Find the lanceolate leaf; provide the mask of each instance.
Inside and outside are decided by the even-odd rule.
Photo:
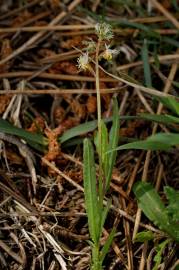
[[[137,182],[134,186],[133,190],[138,200],[139,206],[144,212],[146,216],[156,224],[156,225],[161,226],[161,224],[167,224],[168,220],[168,218],[166,214],[165,213],[165,207],[158,194],[155,190],[151,185],[151,184],[143,182]]]
[[[143,211],[146,216],[156,225],[162,230],[169,234],[171,237],[177,241],[179,241],[179,224],[177,224],[171,221],[167,213],[165,205],[164,205],[155,189],[151,186],[151,184],[143,182],[139,182],[134,185],[134,186],[133,190],[138,200],[139,206]]]
[[[175,133],[159,133],[155,135],[149,137],[145,140],[138,141],[122,145],[116,148],[118,149],[115,150],[135,149],[150,150],[167,150],[171,148],[172,146],[179,145],[179,135]]]
[[[77,136],[83,135],[89,132],[91,132],[95,130],[97,126],[97,120],[92,120],[94,121],[89,121],[81,124],[66,131],[59,139],[60,142],[63,143]],[[127,120],[140,119],[140,117],[138,116],[117,116],[122,120]],[[108,117],[110,118],[101,119],[106,123],[108,123],[112,121],[113,119],[113,117]]]
[[[113,228],[108,237],[101,251],[100,261],[103,262],[103,261],[105,257],[109,251],[109,249],[111,245],[115,235],[116,230],[114,229],[116,228]]]
[[[101,159],[104,171],[105,173],[105,169],[108,168],[106,153],[108,149],[108,132],[105,124],[103,120],[101,120],[101,147],[102,153],[100,153],[99,138],[99,132],[97,132],[95,137],[94,140],[97,151],[99,156],[101,155]]]
[[[116,159],[117,151],[115,150],[118,144],[119,140],[119,124],[118,107],[117,101],[118,100],[114,99],[113,110],[113,121],[109,136],[109,145],[108,149],[110,150],[114,149],[114,151],[107,153],[106,154],[108,162],[108,169],[106,179],[106,190],[110,189],[109,188],[110,183],[112,174],[113,168],[115,164]]]
[[[100,220],[101,232],[102,232],[103,227],[108,213],[110,209],[111,204],[111,200],[109,200],[108,199],[107,204],[102,210],[101,221]]]
[[[143,119],[147,120],[161,123],[166,124],[179,124],[179,117],[177,117],[170,115],[161,115],[151,114],[143,113],[138,116],[141,117]]]
[[[33,143],[42,145],[46,145],[48,144],[48,140],[44,136],[40,134],[34,133],[29,132],[21,128],[16,127],[12,125],[12,124],[5,120],[1,119],[0,120],[0,132],[3,132],[8,134],[17,136],[24,139],[28,142],[28,140],[31,144]]]
[[[96,175],[94,157],[94,152],[92,144],[89,139],[85,139],[84,142],[83,155],[84,167],[83,171],[84,183],[85,205],[87,213],[88,219],[89,230],[91,238],[94,243],[98,243],[98,242],[100,235],[99,229],[100,231],[99,224],[100,216],[99,205],[96,187]]]

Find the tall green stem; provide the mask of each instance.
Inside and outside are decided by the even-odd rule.
[[[95,62],[96,64],[95,68],[96,84],[97,102],[97,109],[98,127],[98,131],[99,155],[99,201],[100,209],[102,209],[103,203],[103,187],[102,178],[103,174],[102,167],[102,139],[101,122],[101,99],[100,90],[99,73],[99,59],[98,61],[100,46],[101,43],[100,38],[97,43],[96,52],[96,57]]]

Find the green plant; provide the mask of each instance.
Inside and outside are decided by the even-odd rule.
[[[98,157],[99,165],[98,182],[96,178],[96,171],[93,144],[88,138],[84,140],[83,154],[84,166],[83,175],[84,173],[84,183],[85,205],[88,218],[88,224],[91,241],[90,242],[92,251],[91,270],[98,270],[102,269],[102,264],[111,244],[116,230],[113,228],[103,247],[100,247],[100,240],[105,222],[110,206],[110,201],[107,202],[106,206],[103,205],[106,192],[108,191],[110,184],[111,177],[116,158],[116,151],[106,153],[111,149],[115,149],[118,144],[119,121],[118,114],[118,107],[116,99],[113,103],[113,118],[112,125],[109,135],[107,129],[107,128],[104,122],[101,118],[101,103],[99,79],[99,59],[111,60],[113,55],[116,51],[109,48],[109,46],[105,42],[110,40],[113,36],[110,25],[104,23],[96,25],[97,42],[91,41],[87,42],[87,51],[78,58],[78,65],[80,69],[90,71],[96,79],[97,105],[97,116],[98,132],[97,132],[94,140]],[[95,60],[89,57],[89,52],[95,52]],[[95,69],[92,68],[91,62],[95,62]],[[103,53],[100,53],[101,49]]]
[[[168,204],[169,205],[165,206],[157,192],[149,183],[141,182],[137,182],[134,186],[133,190],[138,200],[139,206],[143,211],[146,216],[156,225],[163,231],[168,234],[171,238],[177,242],[179,242],[179,214],[178,210],[179,198],[179,194],[176,190],[171,187],[165,187],[164,191],[168,200]],[[174,126],[177,132],[173,133],[158,133],[149,137],[142,141],[137,141],[126,144],[119,146],[116,150],[132,149],[155,150],[167,150],[174,146],[179,145],[179,134],[178,130],[176,126]],[[172,115],[157,115],[143,114],[144,119],[153,120],[151,121],[160,122],[170,125],[179,123],[179,102],[171,97],[162,97],[157,99],[172,112]],[[165,247],[161,245],[159,249],[161,255],[161,250]]]
[[[141,182],[137,182],[134,186],[133,190],[138,200],[139,207],[143,210],[144,214],[156,225],[163,231],[167,233],[171,238],[178,242],[179,242],[179,223],[178,225],[179,215],[177,206],[179,203],[179,192],[175,191],[173,188],[168,186],[164,188],[164,191],[168,200],[168,204],[169,205],[165,206],[156,190],[154,189],[150,183]]]

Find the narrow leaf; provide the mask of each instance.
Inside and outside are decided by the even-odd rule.
[[[168,108],[175,114],[179,116],[179,102],[175,99],[172,97],[157,97],[156,99],[158,100],[164,105]]]
[[[133,142],[125,144],[116,148],[116,150],[134,149],[151,150],[167,150],[171,148],[172,146],[179,145],[179,135],[175,133],[158,133],[147,138],[146,140]]]
[[[161,227],[168,222],[168,218],[166,214],[164,213],[165,211],[165,207],[158,194],[155,190],[151,185],[151,184],[143,182],[137,182],[134,186],[133,190],[137,198],[139,203],[139,207],[143,210],[146,216],[157,225]]]
[[[12,124],[7,121],[3,119],[0,119],[0,131],[8,134],[17,136],[24,139],[28,142],[34,143],[42,145],[46,145],[48,144],[48,140],[44,136],[40,134],[34,133],[29,132],[21,128],[16,127],[12,125]]]
[[[104,224],[106,220],[107,215],[110,209],[111,204],[111,200],[108,200],[107,203],[108,204],[104,207],[102,212],[100,225],[101,227],[101,233],[104,226]]]
[[[106,191],[109,189],[112,173],[115,163],[117,154],[116,147],[118,146],[119,136],[119,124],[118,107],[117,101],[118,100],[114,99],[113,108],[113,120],[112,127],[110,131],[109,140],[109,150],[113,150],[114,148],[114,151],[110,152],[111,153],[106,153],[106,155],[108,162],[108,168],[106,174]]]
[[[138,116],[141,117],[143,119],[156,122],[166,124],[179,124],[179,117],[177,117],[170,115],[161,115],[151,114],[143,113]]]
[[[97,126],[97,120],[92,120],[94,121],[89,121],[81,124],[66,131],[64,133],[60,138],[59,136],[59,140],[62,144],[63,143],[77,136],[83,135],[89,132],[91,132],[95,130]],[[122,120],[130,120],[137,119],[140,117],[138,116],[117,116]],[[114,119],[111,117],[102,119],[105,123],[108,123],[112,121]]]
[[[141,53],[142,54],[142,58],[144,71],[145,85],[148,87],[152,88],[152,84],[151,73],[148,54],[148,48],[147,41],[145,38]]]
[[[101,122],[101,147],[102,153],[100,153],[99,142],[99,133],[97,132],[95,137],[94,140],[97,151],[99,156],[102,155],[101,158],[104,174],[106,172],[106,168],[108,168],[108,164],[107,160],[106,153],[108,149],[108,132],[105,124],[103,120]]]
[[[158,270],[158,268],[162,261],[162,254],[166,246],[170,241],[169,239],[168,239],[164,241],[157,246],[156,249],[157,254],[155,255],[154,260],[155,264],[153,268],[151,269],[154,270]]]
[[[99,205],[96,187],[96,175],[94,157],[94,152],[92,144],[89,139],[85,139],[84,142],[83,154],[84,166],[83,173],[84,181],[84,185],[85,205],[86,209],[88,218],[88,222],[90,235],[94,243],[98,243],[100,233],[99,230],[99,219],[100,221]]]
[[[111,245],[115,235],[116,230],[114,229],[116,228],[113,228],[108,237],[101,251],[100,261],[103,262],[105,258],[105,257],[109,251]]]

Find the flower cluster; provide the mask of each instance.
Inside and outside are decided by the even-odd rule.
[[[95,27],[95,30],[97,35],[100,40],[109,40],[113,38],[113,34],[111,25],[110,25],[106,23],[97,23]]]
[[[110,45],[106,45],[105,43],[105,50],[102,54],[102,56],[105,60],[110,61],[112,60],[113,56],[114,55],[118,54],[119,51],[115,49],[110,49]]]
[[[101,43],[100,43],[103,50],[103,52],[99,54],[99,59],[103,58],[104,59],[108,61],[111,61],[114,55],[118,54],[118,50],[114,49],[110,49],[110,45],[104,44],[105,41],[108,41],[113,38],[112,28],[111,25],[110,25],[106,23],[97,23],[95,27],[95,30],[98,37],[99,43],[101,40]],[[77,59],[78,64],[79,65],[77,65],[80,70],[93,72],[92,67],[89,63],[93,60],[89,58],[89,56],[88,52],[92,53],[95,51],[96,47],[96,42],[91,39],[87,40],[89,41],[85,41],[82,43],[86,45],[86,52],[79,56],[78,61]],[[104,48],[105,45],[105,50]]]
[[[78,65],[77,65],[80,70],[86,71],[91,69],[89,62],[89,58],[88,53],[87,51],[86,53],[84,53],[77,59]]]

